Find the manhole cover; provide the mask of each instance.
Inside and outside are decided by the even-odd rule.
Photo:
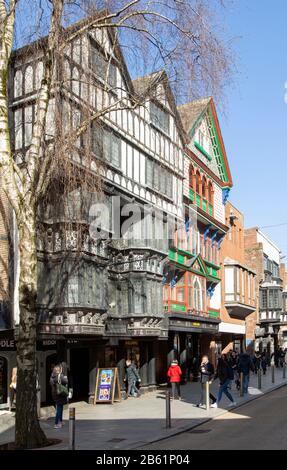
[[[211,430],[209,429],[197,429],[189,431],[188,430],[189,433],[194,434],[201,434],[211,432]]]
[[[118,443],[123,441],[127,439],[124,438],[116,438],[112,439],[106,442],[109,442]]]

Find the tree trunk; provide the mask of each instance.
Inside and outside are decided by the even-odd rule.
[[[35,221],[36,219],[34,210],[25,204],[24,216],[19,224],[20,275],[19,288],[20,318],[19,335],[17,346],[17,368],[16,411],[16,420],[15,441],[18,448],[26,449],[40,447],[47,443],[46,437],[40,426],[37,415],[36,374],[36,341],[37,311],[36,307],[37,289],[37,261],[36,238]]]

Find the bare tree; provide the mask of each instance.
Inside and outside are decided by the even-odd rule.
[[[206,0],[150,0],[108,0],[92,1],[46,0],[46,4],[33,2],[33,9],[37,9],[37,21],[48,36],[27,48],[27,54],[41,53],[44,60],[44,72],[37,95],[30,146],[22,162],[17,162],[12,144],[13,135],[9,114],[8,84],[13,43],[15,35],[15,23],[21,31],[21,19],[17,16],[22,0],[0,0],[0,163],[2,184],[16,219],[19,236],[20,268],[19,293],[20,314],[19,335],[17,345],[17,368],[16,446],[20,448],[40,447],[46,443],[46,438],[38,422],[36,407],[36,338],[37,316],[37,228],[40,206],[45,204],[48,188],[52,188],[55,195],[84,183],[100,192],[101,178],[90,170],[90,131],[92,123],[97,124],[105,114],[122,109],[134,109],[144,105],[152,95],[157,84],[168,77],[178,100],[195,97],[207,91],[219,97],[231,70],[229,52],[213,30],[211,11]],[[100,108],[90,104],[89,100],[81,104],[81,117],[70,126],[64,126],[62,93],[65,82],[82,79],[65,76],[63,54],[70,44],[92,28],[110,30],[113,50],[119,55],[123,52],[134,76],[161,69],[166,71],[151,76],[145,87],[136,89],[131,86],[129,94],[112,102],[104,100]],[[48,108],[53,99],[54,107],[55,132],[50,138],[47,123]],[[104,90],[107,96],[113,88],[108,79],[108,67]],[[84,20],[75,27],[68,25],[76,15]],[[76,165],[73,156],[76,151],[80,157]],[[84,138],[79,150],[78,140]]]

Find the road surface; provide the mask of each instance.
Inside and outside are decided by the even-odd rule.
[[[192,430],[162,441],[141,448],[149,450],[247,450],[287,450],[287,387],[285,386],[261,398],[255,400],[213,420]]]

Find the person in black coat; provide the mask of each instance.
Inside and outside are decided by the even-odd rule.
[[[135,397],[135,396],[139,398],[140,394],[139,390],[136,385],[141,382],[141,380],[136,366],[135,363],[128,359],[127,361],[126,359],[126,374],[125,381],[127,385],[126,399],[131,396]]]
[[[222,354],[221,358],[219,358],[216,373],[214,379],[219,378],[220,384],[219,390],[216,402],[211,405],[211,407],[217,408],[220,401],[221,401],[222,395],[224,393],[230,401],[230,405],[237,405],[228,389],[234,377],[234,373],[232,368],[228,362],[225,354]]]
[[[204,397],[205,388],[207,383],[211,383],[212,379],[214,375],[214,367],[212,363],[209,360],[208,356],[204,355],[202,358],[201,364],[199,369],[201,388],[201,393],[199,403],[195,406],[199,407],[202,406]],[[212,403],[216,403],[216,398],[211,394],[213,393],[209,393],[209,398],[211,399]]]
[[[53,370],[50,379],[50,383],[52,391],[52,397],[56,405],[55,428],[61,428],[63,425],[63,408],[66,403],[67,405],[68,391],[68,379],[67,375],[64,375],[61,365],[56,365]],[[58,385],[63,385],[62,390],[60,394]]]
[[[243,393],[247,395],[248,391],[249,379],[250,371],[254,371],[254,365],[249,354],[247,353],[242,353],[239,355],[238,366],[238,370],[239,374],[243,373]]]

